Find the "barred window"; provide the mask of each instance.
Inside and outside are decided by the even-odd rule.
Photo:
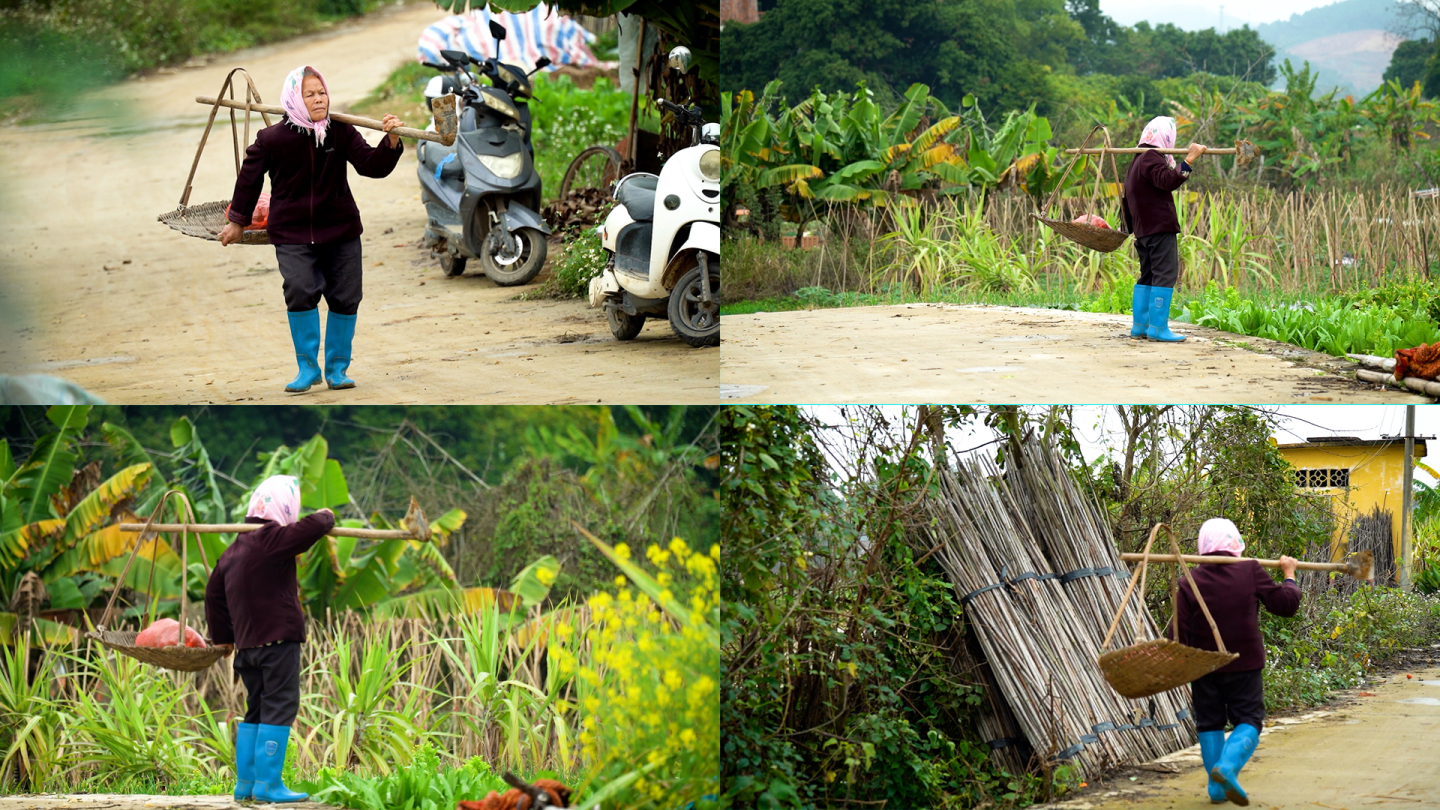
[[[1349,488],[1349,470],[1342,468],[1317,468],[1315,469],[1299,469],[1295,471],[1296,488],[1313,489],[1336,488]]]

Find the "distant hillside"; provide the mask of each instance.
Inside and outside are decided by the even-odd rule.
[[[1344,0],[1333,4],[1313,9],[1302,14],[1294,14],[1287,20],[1255,26],[1260,37],[1280,50],[1287,49],[1291,46],[1334,35],[1369,29],[1394,30],[1398,24],[1399,3],[1394,0]]]
[[[1277,65],[1287,58],[1297,67],[1307,60],[1318,74],[1317,91],[1322,93],[1338,86],[1342,93],[1362,96],[1379,87],[1394,50],[1402,40],[1391,33],[1399,27],[1400,4],[1394,0],[1343,0],[1334,4],[1293,15],[1287,20],[1256,26],[1261,38],[1275,47]]]

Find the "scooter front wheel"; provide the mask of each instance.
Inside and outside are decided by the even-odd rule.
[[[718,262],[714,262],[709,269],[710,302],[705,301],[700,267],[696,266],[683,275],[672,290],[668,304],[668,316],[675,333],[692,347],[718,346],[720,342],[720,278]]]
[[[617,340],[626,341],[636,338],[644,326],[645,316],[641,314],[631,315],[617,308],[607,307],[606,312],[606,318],[612,332]]]
[[[546,261],[548,246],[544,235],[539,230],[531,228],[522,228],[513,232],[513,236],[520,242],[520,257],[509,265],[501,265],[488,250],[482,254],[480,258],[482,268],[486,275],[499,286],[513,286],[528,283],[540,272]]]

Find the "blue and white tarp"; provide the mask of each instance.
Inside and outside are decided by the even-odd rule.
[[[500,44],[500,61],[530,70],[541,56],[548,56],[553,64],[546,70],[554,70],[563,65],[581,66],[598,65],[599,61],[588,46],[596,38],[570,17],[553,12],[542,2],[530,11],[522,13],[501,12],[492,15],[488,7],[460,15],[450,16],[426,28],[420,37],[417,53],[419,61],[444,64],[439,52],[446,49],[463,51],[478,59],[494,56],[495,42],[489,31],[489,21],[493,18],[507,29],[507,36]]]

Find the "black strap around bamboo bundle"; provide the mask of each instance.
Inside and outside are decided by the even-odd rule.
[[[1052,573],[1041,574],[1036,572],[1027,572],[1008,579],[1005,575],[1005,567],[1001,566],[1000,581],[974,590],[960,597],[961,604],[966,605],[982,594],[1002,587],[1011,586],[1023,581],[1033,579],[1037,581],[1058,580],[1062,585],[1088,576],[1117,576],[1128,579],[1130,575],[1121,569],[1110,567],[1086,567],[1062,574]]]

